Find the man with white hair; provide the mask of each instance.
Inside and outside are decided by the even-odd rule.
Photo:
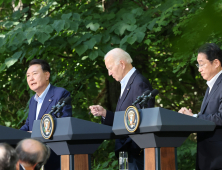
[[[0,143],[0,170],[17,170],[19,167],[18,161],[18,157],[14,148],[13,148],[9,145],[5,143]]]
[[[116,111],[125,111],[135,101],[137,97],[142,95],[146,90],[152,90],[151,85],[147,79],[140,74],[136,68],[132,66],[132,59],[128,53],[123,50],[119,48],[115,48],[107,53],[104,58],[106,67],[108,71],[109,76],[112,76],[117,81],[121,83],[121,93],[117,104]],[[115,147],[115,151],[117,158],[120,151],[127,151],[128,153],[129,166],[129,170],[144,170],[144,153],[142,149],[134,142],[128,137],[120,139],[116,139]],[[91,112],[94,116],[102,116],[101,120],[103,124],[112,126],[114,118],[114,113],[105,109],[99,105],[94,105],[89,107]],[[148,107],[154,107],[155,102],[153,98],[147,102]],[[140,104],[136,104],[137,108],[141,109]]]

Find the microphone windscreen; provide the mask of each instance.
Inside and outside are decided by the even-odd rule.
[[[71,97],[69,96],[65,98],[63,102],[67,105],[67,104],[71,105]]]
[[[61,104],[64,100],[66,98],[62,98],[57,102]]]
[[[151,95],[154,97],[155,96],[160,92],[156,89],[154,89],[151,93]]]
[[[148,90],[143,93],[144,96],[149,94],[150,92],[150,90]]]

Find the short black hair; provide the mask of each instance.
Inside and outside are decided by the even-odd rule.
[[[0,147],[4,148],[5,149],[5,153],[3,157],[1,158],[0,159],[0,170],[16,170],[16,164],[18,161],[18,156],[14,148],[13,148],[9,145],[6,143],[0,143]]]
[[[50,155],[50,148],[48,146],[37,140],[36,141],[40,142],[42,146],[43,150],[41,150],[35,153],[28,153],[23,150],[22,145],[22,144],[24,140],[23,140],[19,142],[16,148],[16,151],[18,155],[19,159],[20,160],[28,164],[34,166],[37,162],[36,168],[35,166],[35,170],[40,170],[42,166],[46,163]],[[42,154],[42,157],[40,161],[39,162],[39,158]],[[32,140],[34,140],[33,138]]]
[[[33,65],[37,64],[41,65],[42,69],[44,72],[47,72],[51,73],[51,70],[49,65],[45,60],[39,59],[34,59],[30,61],[29,66],[29,67]]]
[[[216,59],[218,59],[220,62],[222,66],[222,51],[216,44],[212,43],[207,43],[205,44],[199,48],[198,53],[202,53],[206,54],[208,60],[211,62]]]

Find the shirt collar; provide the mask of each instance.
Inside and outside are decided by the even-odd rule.
[[[217,79],[220,75],[222,72],[222,70],[214,76],[210,81],[207,81],[207,84],[209,88],[209,92],[210,92]]]
[[[42,102],[44,99],[49,90],[50,86],[51,86],[50,83],[49,84],[42,94],[41,94],[39,97],[36,93],[34,99],[35,100],[38,102]]]
[[[121,87],[124,87],[128,82],[130,78],[135,71],[136,70],[134,66],[125,76],[120,82],[121,83]]]

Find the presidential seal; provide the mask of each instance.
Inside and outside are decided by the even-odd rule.
[[[43,137],[43,138],[48,139],[51,137],[54,131],[54,122],[53,117],[49,114],[44,114],[41,120],[40,125],[40,130]]]
[[[140,116],[138,111],[136,107],[132,106],[129,106],[126,110],[125,112],[124,119],[125,126],[128,131],[131,132],[131,133],[136,131],[139,125],[140,121]]]

